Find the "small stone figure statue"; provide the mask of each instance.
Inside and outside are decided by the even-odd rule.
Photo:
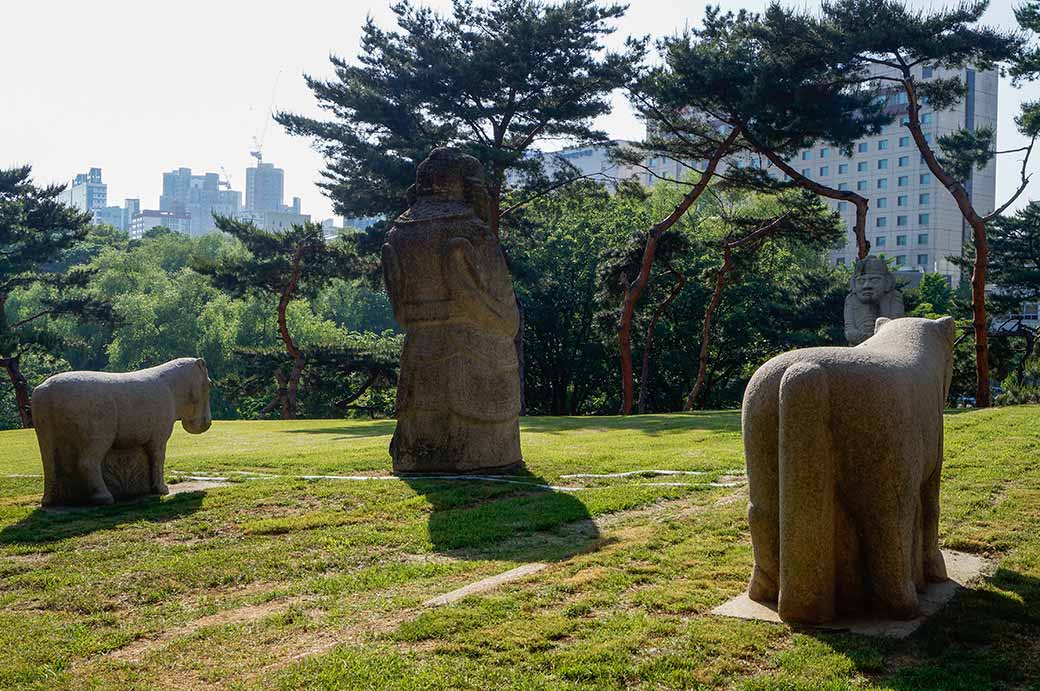
[[[519,439],[520,388],[518,362],[514,342],[520,319],[503,251],[488,222],[490,205],[481,164],[474,158],[451,148],[437,148],[418,166],[416,183],[409,191],[410,208],[396,220],[381,254],[384,276],[396,320],[406,330],[397,393],[397,425],[390,447],[395,473],[479,472],[517,467],[522,461]]]
[[[858,345],[873,335],[877,318],[882,317],[893,319],[905,316],[905,311],[901,293],[896,289],[894,276],[889,272],[887,264],[881,258],[869,256],[856,262],[850,284],[849,293],[845,299],[844,316],[845,334],[850,346]]]

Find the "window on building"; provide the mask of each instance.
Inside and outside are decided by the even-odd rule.
[[[847,202],[843,201],[839,201],[837,204],[837,210],[840,214],[841,213],[845,211],[847,207]]]
[[[904,255],[898,255],[896,258],[896,265],[898,266],[902,266],[906,265],[906,256]]]
[[[839,191],[845,191],[849,190],[848,183],[839,183],[838,187]]]
[[[909,115],[905,115],[901,117],[900,122],[901,125],[905,125],[909,124]]]
[[[839,164],[838,171],[839,174],[846,174],[848,171],[848,164]]]
[[[876,204],[878,208],[887,208],[887,197],[880,197],[876,199]]]
[[[931,173],[922,173],[920,176],[919,181],[921,185],[926,185],[931,183]]]
[[[897,246],[907,246],[907,235],[896,235],[896,242]]]
[[[887,150],[888,148],[888,141],[887,139],[883,139],[878,141],[878,149],[881,150]]]
[[[903,136],[899,138],[899,146],[904,147],[909,146],[910,142],[910,136]]]
[[[917,254],[917,264],[921,266],[926,266],[929,262],[929,254]]]
[[[836,265],[839,266],[843,266],[847,263],[845,257],[837,257],[836,260]]]
[[[884,247],[886,244],[886,236],[878,236],[875,239],[874,247]]]
[[[909,184],[908,176],[899,176],[897,181],[897,185],[901,187],[906,186]]]
[[[857,151],[860,153],[863,153],[868,151],[868,144],[865,142],[860,142],[857,147]]]
[[[819,157],[821,158],[825,158],[829,156],[829,148],[824,147],[826,148],[821,148],[819,151]]]
[[[811,169],[807,168],[803,168],[802,170],[801,168],[801,175],[804,177],[810,177],[811,175]]]
[[[933,121],[933,114],[929,112],[930,113],[925,113],[921,115],[920,119],[922,124],[931,124]]]
[[[812,152],[808,150],[804,150],[806,151],[803,151],[801,156],[802,160],[811,160],[812,156]]]
[[[863,180],[859,180],[861,181],[857,181],[857,189],[858,191],[862,191],[867,189],[867,181]]]
[[[933,135],[930,133],[925,133],[924,136],[926,143],[932,143],[933,139]]]
[[[929,225],[930,221],[930,214],[926,213],[918,214],[918,225]]]
[[[917,238],[917,243],[920,245],[924,245],[928,244],[929,237],[928,233],[918,233]]]
[[[865,172],[867,169],[867,162],[863,161],[857,163],[857,172]]]
[[[888,159],[879,159],[877,163],[877,166],[879,170],[888,168]]]
[[[888,178],[881,178],[877,180],[877,189],[887,189],[888,185]]]
[[[822,176],[829,176],[829,166],[822,166],[819,170],[819,175]]]
[[[897,104],[904,105],[908,103],[908,97],[905,91],[900,91],[897,96]]]
[[[922,68],[922,79],[928,79],[932,78],[933,74],[933,68],[930,66],[926,66]]]
[[[898,215],[897,218],[897,226],[906,226],[908,222],[908,216],[904,215]]]
[[[898,158],[898,167],[905,167],[909,165],[909,156],[902,156]]]
[[[876,217],[876,227],[887,227],[887,217],[883,216]]]
[[[897,198],[897,206],[903,207],[908,205],[908,196],[904,195],[899,195]]]
[[[926,205],[930,203],[930,193],[921,193],[919,196],[919,205]]]

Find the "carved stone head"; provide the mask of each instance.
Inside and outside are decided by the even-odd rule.
[[[869,256],[856,262],[852,277],[850,281],[850,292],[861,302],[865,304],[878,304],[884,296],[892,292],[895,288],[895,277],[889,272],[887,264],[881,258]]]
[[[456,149],[445,147],[435,148],[418,166],[416,183],[408,189],[408,199],[410,206],[422,201],[437,203],[449,202],[461,202],[471,207],[478,217],[486,223],[489,221],[490,199],[486,188],[483,167],[478,160]]]

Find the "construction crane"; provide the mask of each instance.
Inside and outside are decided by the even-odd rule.
[[[255,136],[252,137],[253,146],[249,153],[253,157],[257,160],[257,167],[260,167],[262,163],[262,152],[263,144],[271,117],[271,110],[273,109],[277,91],[278,84],[282,70],[280,68],[274,81],[270,102],[261,133],[259,137]]]
[[[222,187],[228,190],[232,188],[230,177],[225,167],[222,165],[220,166],[221,176],[222,179],[218,180],[218,187]]]

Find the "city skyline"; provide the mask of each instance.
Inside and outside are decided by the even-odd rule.
[[[232,170],[229,181],[234,189],[245,190],[244,170],[253,164],[254,138],[262,140],[264,160],[276,161],[292,180],[294,193],[315,219],[336,217],[331,202],[316,185],[324,162],[307,140],[288,136],[269,116],[274,109],[319,115],[312,95],[303,80],[304,72],[319,78],[331,76],[330,53],[354,60],[359,47],[360,29],[367,14],[384,29],[395,26],[387,2],[369,1],[331,6],[304,0],[287,13],[249,10],[243,2],[208,4],[186,0],[183,11],[168,16],[168,31],[193,36],[193,45],[204,45],[206,50],[156,51],[147,34],[126,33],[119,42],[98,41],[82,27],[124,21],[133,14],[134,4],[121,0],[71,5],[57,20],[43,7],[22,4],[7,11],[12,25],[48,28],[48,40],[42,43],[35,31],[16,32],[0,48],[0,59],[15,65],[28,56],[35,69],[0,74],[0,92],[12,100],[0,112],[0,167],[31,163],[39,183],[68,183],[76,172],[98,166],[106,171],[111,199],[141,198],[149,208],[162,191],[154,172],[186,167],[203,171]],[[615,48],[629,35],[664,35],[700,23],[706,3],[644,0],[624,17],[607,43]],[[1030,84],[1018,91],[1001,79],[998,149],[1010,149],[1022,145],[1012,122],[1020,101],[1040,98],[1040,85]],[[642,139],[643,129],[620,93],[613,97],[614,111],[596,122],[612,139]],[[1002,156],[997,167],[997,199],[1006,198],[1015,185],[1019,164],[1015,156]],[[984,21],[1007,29],[1015,26],[1010,7],[993,3]],[[68,80],[67,66],[86,59],[98,80]],[[725,2],[725,9],[764,9],[765,0]],[[106,98],[113,85],[131,85],[132,99]],[[440,10],[450,7],[450,0],[432,0],[426,3]],[[812,10],[819,4],[814,0],[792,4]],[[278,50],[261,49],[277,40]],[[192,17],[204,15],[209,19],[201,24]],[[932,4],[915,0],[911,4],[922,7]],[[1026,203],[1027,193],[1013,209]]]

